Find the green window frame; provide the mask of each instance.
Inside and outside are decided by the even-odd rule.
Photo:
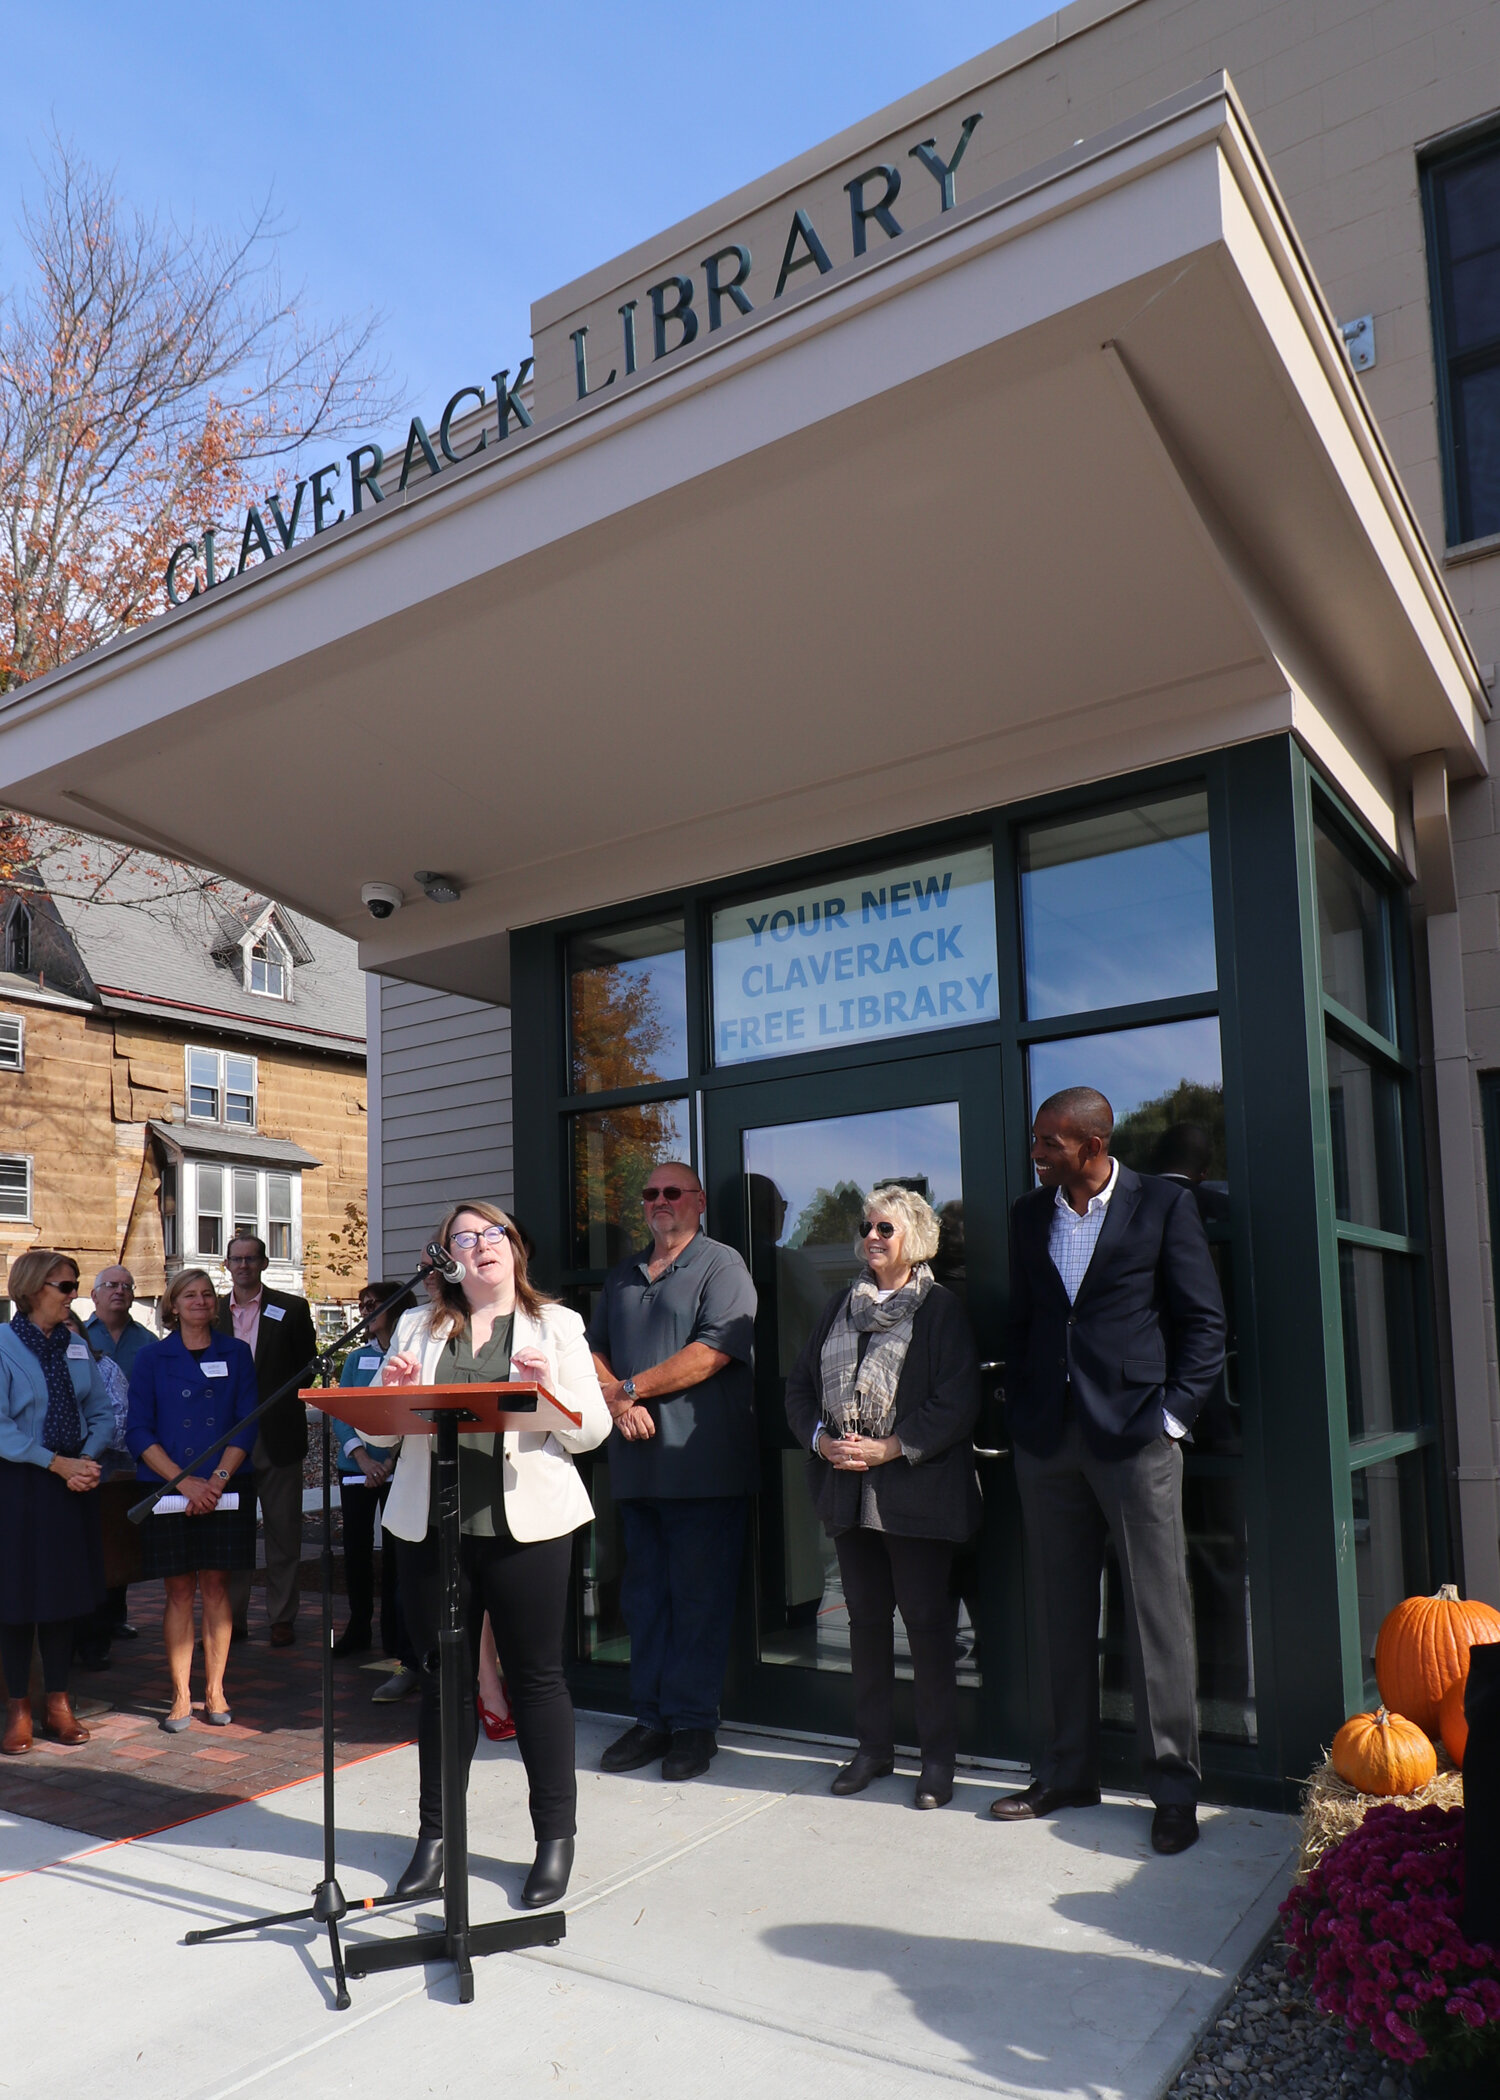
[[[1307,958],[1319,1206],[1325,1246],[1325,1323],[1331,1444],[1342,1483],[1339,1553],[1347,1702],[1351,1707],[1374,1696],[1373,1645],[1380,1618],[1400,1596],[1431,1588],[1446,1558],[1439,1469],[1435,1341],[1416,1081],[1414,992],[1405,891],[1388,858],[1338,796],[1307,768],[1304,807],[1309,935]]]

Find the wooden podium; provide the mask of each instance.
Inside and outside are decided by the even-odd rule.
[[[460,1611],[459,1433],[546,1432],[554,1422],[580,1428],[582,1420],[539,1384],[519,1383],[306,1389],[299,1395],[305,1403],[372,1436],[435,1436],[435,1504],[443,1593],[438,1640],[442,1749],[442,1806],[444,1849],[444,1930],[347,1947],[344,1960],[350,1977],[448,1959],[455,1969],[460,2004],[474,1999],[472,1957],[556,1943],[566,1934],[565,1913],[558,1911],[473,1925],[468,1917],[467,1762],[464,1752],[463,1711],[470,1698],[468,1653]]]

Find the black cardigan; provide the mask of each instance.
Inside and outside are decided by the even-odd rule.
[[[971,1443],[981,1400],[976,1346],[966,1313],[956,1297],[942,1285],[934,1285],[917,1311],[895,1398],[893,1432],[900,1436],[908,1454],[864,1473],[837,1471],[821,1458],[810,1456],[810,1485],[816,1509],[830,1535],[859,1528],[862,1487],[872,1484],[881,1528],[893,1535],[964,1541],[976,1532],[983,1512]],[[797,1441],[810,1453],[813,1434],[822,1418],[821,1348],[849,1293],[847,1289],[832,1296],[789,1375],[785,1395],[786,1418]]]

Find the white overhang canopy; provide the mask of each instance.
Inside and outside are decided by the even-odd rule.
[[[1299,734],[1391,843],[1410,759],[1441,750],[1456,778],[1481,771],[1484,688],[1229,85],[1218,78],[824,279],[808,294],[661,364],[0,702],[0,798],[54,820],[191,857],[360,939],[364,965],[483,998],[506,998],[508,929],[1281,730]],[[409,904],[377,927],[359,903],[366,880],[398,883]],[[412,874],[436,868],[459,879],[458,903],[427,902]]]

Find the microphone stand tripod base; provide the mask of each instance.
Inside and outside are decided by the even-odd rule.
[[[468,1926],[463,1946],[456,1949],[447,1930],[425,1932],[386,1942],[366,1943],[345,1949],[346,1971],[351,1978],[439,1961],[452,1962],[457,1976],[459,2003],[472,2003],[474,1992],[473,1975],[469,1957],[557,1945],[566,1935],[566,1913],[558,1912]]]

